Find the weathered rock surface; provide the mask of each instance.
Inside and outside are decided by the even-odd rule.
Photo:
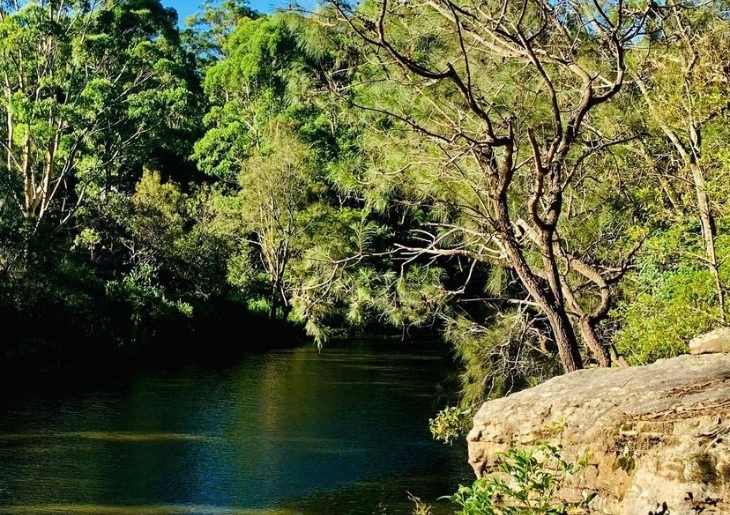
[[[690,353],[695,354],[718,353],[723,353],[730,352],[730,327],[723,327],[704,334],[693,339],[689,342]]]
[[[579,496],[583,487],[598,493],[590,507],[597,513],[616,515],[646,515],[650,512],[675,515],[730,514],[730,354],[686,355],[641,367],[583,370],[555,378],[537,387],[485,403],[474,418],[474,426],[468,436],[469,460],[478,476],[490,471],[497,451],[503,451],[513,445],[529,445],[539,440],[563,445],[563,458],[576,463],[583,459],[589,464],[573,477],[571,485],[562,492],[565,497]]]

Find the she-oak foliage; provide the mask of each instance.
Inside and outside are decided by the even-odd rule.
[[[592,166],[612,144],[626,136],[598,127],[598,113],[618,95],[626,79],[626,53],[635,40],[642,38],[654,4],[639,5],[608,2],[485,2],[478,6],[461,2],[368,2],[355,9],[333,1],[330,16],[348,25],[353,35],[366,46],[366,59],[374,75],[364,79],[378,84],[358,100],[367,111],[382,113],[395,123],[384,132],[384,140],[372,139],[367,183],[385,195],[396,194],[414,205],[428,205],[434,217],[418,228],[421,242],[399,246],[402,255],[439,260],[462,258],[472,270],[497,265],[513,271],[525,296],[523,305],[534,307],[546,320],[565,371],[583,367],[582,347],[587,350],[589,359],[604,367],[611,365],[611,348],[599,330],[615,300],[615,285],[626,272],[633,249],[629,246],[611,254],[595,252],[606,237],[600,232],[587,239],[589,246],[576,246],[566,238],[571,220],[591,206],[591,185],[584,176],[600,172]],[[385,146],[404,149],[391,152],[376,151]]]

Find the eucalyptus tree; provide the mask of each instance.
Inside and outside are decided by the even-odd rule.
[[[728,252],[728,176],[727,172],[728,110],[728,26],[726,2],[665,2],[655,5],[649,34],[632,48],[628,57],[630,75],[627,101],[632,102],[621,117],[643,135],[626,147],[628,159],[624,179],[641,205],[639,210],[648,236],[637,258],[635,268],[620,285],[623,291],[615,316],[620,322],[614,341],[632,363],[643,364],[688,351],[687,342],[697,335],[727,323],[726,289],[730,276],[726,263]]]
[[[665,182],[664,193],[674,208],[675,219],[682,218],[686,211],[694,212],[700,222],[702,256],[698,259],[706,265],[713,278],[719,323],[727,323],[725,295],[726,286],[721,277],[720,269],[722,262],[718,257],[716,247],[716,216],[723,211],[719,206],[713,208],[714,196],[721,205],[727,193],[721,173],[727,166],[725,155],[730,89],[727,55],[730,50],[726,2],[704,2],[700,4],[683,4],[668,1],[663,6],[655,6],[656,13],[654,37],[645,39],[634,51],[636,64],[632,77],[646,104],[649,130],[658,130],[668,145],[668,159],[663,159]],[[691,184],[694,191],[694,202],[686,200],[683,184]]]
[[[97,3],[42,0],[38,2],[5,2],[0,9],[0,136],[3,162],[14,185],[12,199],[21,215],[36,225],[50,216],[55,224],[66,223],[91,194],[102,194],[121,183],[120,175],[143,163],[152,141],[186,126],[190,94],[184,56],[180,48],[174,11],[165,9],[157,0],[104,1]]]
[[[191,62],[180,46],[175,11],[164,8],[158,0],[82,1],[0,1],[0,200],[2,215],[0,226],[0,302],[27,320],[48,319],[47,328],[74,327],[72,346],[84,346],[84,338],[111,342],[109,321],[117,316],[120,297],[112,293],[114,280],[123,276],[132,284],[134,270],[127,266],[127,249],[119,237],[109,245],[117,227],[106,225],[121,204],[127,204],[143,165],[179,151],[195,124],[194,80]],[[65,338],[53,335],[37,343],[42,346]],[[21,337],[33,332],[32,324],[23,327]]]
[[[475,266],[500,264],[514,274],[526,296],[516,302],[534,308],[545,317],[565,372],[582,368],[581,339],[595,363],[609,367],[612,359],[609,343],[600,337],[599,325],[608,317],[615,297],[614,286],[625,273],[635,247],[615,248],[616,238],[612,239],[612,253],[595,252],[603,244],[601,228],[581,240],[567,239],[577,206],[566,205],[566,200],[575,199],[576,204],[591,195],[591,182],[583,180],[594,158],[626,138],[626,134],[601,132],[593,121],[623,87],[627,77],[626,50],[644,36],[646,22],[654,13],[652,3],[596,2],[550,2],[541,0],[466,2],[450,0],[402,1],[377,0],[354,7],[337,1],[319,15],[322,23],[333,23],[334,17],[347,25],[353,37],[366,45],[370,71],[365,71],[360,106],[370,112],[383,114],[382,135],[368,142],[371,163],[361,163],[360,182],[379,195],[395,194],[410,203],[428,207],[434,217],[418,228],[417,238],[397,247],[401,254],[428,265],[430,260],[461,258]]]

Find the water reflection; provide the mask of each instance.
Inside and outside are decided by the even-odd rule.
[[[443,364],[437,352],[395,350],[362,342],[356,346],[326,348],[321,354],[311,347],[246,356],[236,365],[225,369],[195,368],[140,376],[129,382],[112,384],[88,392],[51,396],[17,396],[0,404],[0,511],[18,513],[211,513],[335,515],[408,514],[412,507],[406,496],[407,490],[430,502],[455,490],[457,483],[470,480],[464,447],[448,448],[432,441],[427,429],[427,417],[432,416],[435,387]]]

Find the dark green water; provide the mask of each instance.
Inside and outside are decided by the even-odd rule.
[[[0,401],[0,513],[168,514],[409,515],[413,506],[406,491],[434,504],[434,515],[454,512],[446,501],[435,501],[472,478],[463,444],[449,447],[431,440],[426,421],[433,415],[436,387],[443,374],[443,361],[439,354],[393,342],[386,345],[362,342],[325,348],[320,354],[312,347],[249,355],[227,368],[196,367],[139,376],[129,380],[56,394],[13,394]]]

